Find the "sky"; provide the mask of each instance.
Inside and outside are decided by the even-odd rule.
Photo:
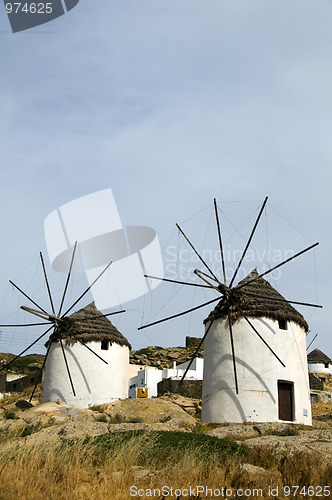
[[[332,5],[330,1],[200,0],[81,0],[74,9],[50,23],[25,31],[12,34],[4,6],[0,8],[1,97],[0,111],[1,177],[1,198],[0,324],[32,321],[19,307],[29,302],[7,282],[11,280],[45,304],[47,300],[38,254],[42,250],[54,295],[59,301],[66,277],[50,268],[44,236],[44,219],[65,202],[111,187],[123,225],[143,225],[156,229],[163,252],[165,276],[195,281],[192,271],[198,265],[175,229],[177,221],[200,250],[217,258],[218,242],[213,212],[213,198],[217,198],[226,253],[232,269],[242,251],[265,197],[270,197],[253,240],[253,248],[238,277],[244,277],[253,268],[276,263],[318,241],[320,246],[284,266],[270,281],[286,298],[323,305],[323,309],[299,307],[309,324],[308,344],[318,333],[313,345],[332,357],[330,329],[331,299],[331,147],[332,85]],[[135,349],[149,345],[184,345],[186,335],[202,336],[209,307],[138,332],[137,327],[195,306],[216,297],[215,292],[163,283],[149,294],[123,305],[127,312],[111,319]],[[0,351],[19,353],[44,330],[34,328],[0,328]],[[67,300],[73,302],[86,284],[84,275],[77,275],[70,284]],[[44,353],[44,339],[30,351]],[[78,304],[82,307],[92,300],[91,295]]]

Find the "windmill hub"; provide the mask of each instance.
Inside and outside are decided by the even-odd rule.
[[[223,284],[219,284],[218,287],[218,289],[220,292],[228,297],[230,296],[231,289],[225,285]]]

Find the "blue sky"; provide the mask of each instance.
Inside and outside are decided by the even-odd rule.
[[[25,32],[12,34],[4,9],[0,12],[1,90],[0,136],[1,146],[1,253],[0,322],[22,320],[16,309],[23,302],[8,285],[9,279],[26,284],[31,294],[41,278],[33,266],[41,249],[46,254],[43,227],[45,217],[59,206],[76,198],[108,187],[112,188],[124,224],[152,226],[158,233],[162,247],[179,244],[173,227],[212,203],[214,196],[233,222],[240,225],[251,212],[257,211],[266,194],[271,204],[255,242],[259,248],[269,243],[283,255],[286,249],[298,251],[316,241],[321,242],[315,253],[289,265],[278,281],[278,290],[288,298],[321,303],[325,308],[321,311],[301,310],[318,338],[314,345],[332,356],[330,331],[331,296],[330,235],[331,188],[332,34],[331,30],[332,6],[328,1],[313,2],[301,0],[271,2],[222,0],[132,0],[122,1],[82,0],[72,11],[52,22]],[[151,297],[128,304],[129,311],[119,319],[118,328],[136,345],[183,345],[185,334],[201,336],[207,309],[183,320],[166,323],[144,334],[137,332],[143,313],[147,321],[170,299],[169,305],[162,310],[172,315],[200,299],[182,291],[171,301],[173,290],[162,284]],[[34,332],[2,331],[0,341],[0,350],[13,352],[34,336]],[[197,245],[203,245],[210,214],[208,210],[184,225]],[[244,235],[248,235],[255,218],[255,213],[244,227]],[[242,248],[243,240],[231,239],[229,245]],[[206,246],[217,245],[212,230]],[[57,283],[65,278],[49,273]],[[225,222],[225,237],[232,232]]]

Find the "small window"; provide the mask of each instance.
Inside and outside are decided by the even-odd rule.
[[[288,329],[287,320],[281,319],[279,319],[278,322],[279,329],[286,330]]]
[[[109,344],[108,340],[102,340],[101,343],[101,350],[108,350],[109,348]]]
[[[316,394],[310,394],[311,402],[313,404],[318,402],[318,395]]]
[[[325,365],[325,369],[326,367],[328,370],[329,366],[329,363],[325,363],[324,367]]]

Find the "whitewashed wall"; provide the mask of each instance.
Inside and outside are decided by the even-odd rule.
[[[329,364],[328,368],[327,366],[326,368],[324,363],[309,363],[308,368],[309,366],[309,371],[314,372],[319,372],[332,374],[332,364]]]
[[[60,343],[52,343],[47,360],[45,368],[43,398],[43,402],[60,400],[80,408],[86,408],[91,405],[100,404],[127,397],[128,391],[129,348],[114,343],[106,350],[101,350],[101,342],[91,342],[87,345],[108,363],[108,365],[101,361],[85,347],[78,342],[71,346],[66,346],[64,341],[64,347],[75,390],[77,396],[73,395],[61,348]]]
[[[202,409],[202,422],[278,422],[278,380],[294,382],[294,422],[311,425],[311,411],[306,350],[306,335],[304,330],[295,323],[288,322],[288,330],[279,329],[278,322],[267,318],[250,318],[251,322],[285,364],[285,369],[268,349],[247,323],[243,320],[236,322],[233,326],[239,393],[236,395],[230,337],[228,323],[225,319],[215,320],[204,343],[204,367]]]

